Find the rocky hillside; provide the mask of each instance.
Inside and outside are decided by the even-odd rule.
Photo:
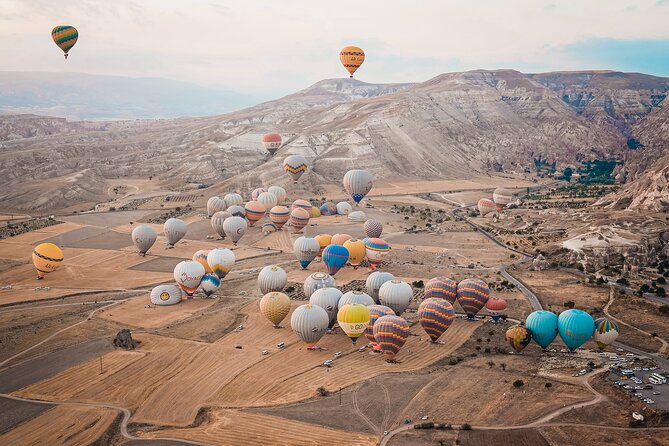
[[[354,166],[368,169],[382,178],[461,178],[489,171],[530,172],[540,163],[555,163],[559,167],[589,159],[626,159],[634,151],[627,146],[631,133],[659,109],[669,80],[636,74],[608,73],[555,73],[528,75],[510,69],[443,74],[420,84],[368,84],[352,79],[325,80],[287,97],[225,115],[201,118],[106,123],[104,131],[83,130],[45,137],[1,142],[0,169],[10,173],[1,179],[0,200],[7,209],[28,210],[36,208],[57,209],[79,202],[92,202],[106,197],[107,180],[121,177],[154,178],[173,189],[199,183],[218,184],[221,190],[244,186],[289,182],[280,167],[286,154],[301,153],[308,159],[312,169],[300,182],[311,190],[329,183],[338,184],[344,172]],[[273,129],[284,135],[284,145],[274,158],[269,158],[260,143],[260,135]],[[580,88],[589,100],[572,98]]]

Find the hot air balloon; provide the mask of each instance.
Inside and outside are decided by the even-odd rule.
[[[347,249],[342,246],[334,244],[330,244],[323,250],[322,259],[326,267],[329,274],[333,276],[345,265],[349,257],[349,253]]]
[[[332,328],[337,319],[338,303],[343,293],[338,289],[334,287],[326,287],[317,289],[313,292],[309,298],[309,304],[319,306],[325,310],[329,317],[329,323],[328,327]]]
[[[247,231],[248,225],[247,221],[243,218],[238,216],[233,216],[226,219],[223,224],[223,228],[226,235],[230,238],[234,245],[237,245],[237,243],[245,233]]]
[[[252,226],[264,216],[265,212],[265,206],[260,203],[256,201],[249,201],[245,206],[245,216],[249,223],[249,226]]]
[[[281,135],[273,132],[274,133],[268,133],[262,136],[262,142],[265,149],[269,152],[270,156],[273,156],[280,147],[281,147],[282,139]]]
[[[343,246],[344,243],[349,240],[352,239],[352,236],[348,234],[334,234],[332,237],[331,244],[339,245]]]
[[[236,193],[227,193],[229,194],[225,195],[224,200],[228,208],[235,205],[240,206],[244,203],[242,196]]]
[[[344,332],[352,341],[354,345],[359,337],[365,330],[369,322],[371,315],[369,310],[366,306],[359,304],[349,304],[339,308],[337,315],[337,320],[340,327]]]
[[[172,248],[179,241],[184,237],[187,231],[187,227],[186,223],[182,220],[175,218],[169,218],[164,224],[164,233],[166,237],[169,248]]]
[[[313,237],[318,241],[320,248],[318,256],[319,257],[320,257],[324,248],[331,244],[331,242],[332,236],[328,234],[320,234]]]
[[[277,229],[281,229],[285,223],[289,221],[290,215],[290,211],[287,207],[278,205],[280,206],[275,206],[270,209],[269,215],[271,222],[276,225]]]
[[[373,219],[368,219],[364,224],[364,230],[368,238],[378,238],[381,236],[383,229],[382,223],[378,221]]]
[[[390,359],[394,358],[409,337],[410,331],[409,323],[404,319],[398,316],[393,315],[381,316],[374,324],[373,331],[374,337],[380,348]]]
[[[221,283],[220,279],[217,275],[212,273],[208,273],[203,276],[201,282],[201,287],[206,296],[208,297],[215,293],[219,288]]]
[[[354,239],[353,238],[344,242],[343,247],[349,251],[349,264],[355,267],[359,265],[365,257],[366,253],[366,248],[364,243],[362,240]]]
[[[478,201],[478,208],[480,216],[483,217],[492,212],[496,210],[496,206],[494,202],[493,201],[489,199],[483,198]]]
[[[345,189],[353,199],[357,206],[364,197],[373,187],[373,177],[368,171],[364,170],[355,169],[353,170],[349,170],[345,175],[343,179],[343,184]]]
[[[277,197],[272,193],[270,192],[263,192],[257,197],[257,201],[264,206],[266,210],[270,210],[272,208],[277,205],[278,201]]]
[[[476,314],[484,307],[488,300],[490,293],[488,285],[483,281],[479,279],[465,279],[459,283],[457,289],[457,299],[469,319],[474,319]]]
[[[595,330],[595,326],[593,318],[587,313],[581,310],[575,309],[570,309],[561,313],[558,318],[558,331],[561,338],[570,351],[574,351],[592,337]]]
[[[231,215],[232,216],[240,217],[245,219],[246,211],[244,207],[239,205],[231,205],[227,210]]]
[[[337,214],[342,215],[347,215],[352,211],[352,207],[349,203],[345,202],[338,202],[336,206]]]
[[[283,167],[284,171],[290,175],[295,185],[299,179],[307,169],[307,161],[303,156],[299,155],[291,155],[284,159]]]
[[[177,304],[182,301],[182,291],[178,286],[169,284],[171,285],[159,285],[153,288],[150,294],[150,299],[151,303],[157,306],[165,306]]]
[[[177,264],[174,270],[174,277],[178,285],[188,296],[192,296],[199,286],[202,278],[206,273],[204,266],[198,262],[190,260],[186,260]]]
[[[321,215],[325,216],[334,215],[337,213],[337,209],[334,203],[330,202],[326,202],[320,206],[320,211]]]
[[[370,311],[370,320],[366,328],[364,333],[368,340],[371,342],[373,350],[377,351],[381,350],[374,336],[373,332],[373,328],[374,324],[380,317],[390,315],[395,315],[394,311],[388,307],[381,305],[369,305],[367,306]]]
[[[198,262],[205,268],[205,272],[207,273],[211,273],[213,272],[211,268],[208,263],[208,258],[209,250],[199,250],[194,253],[192,260]]]
[[[207,262],[210,270],[222,280],[230,271],[234,265],[236,259],[235,258],[234,252],[226,248],[217,248],[210,251],[207,255]]]
[[[340,60],[344,67],[349,73],[351,78],[357,69],[361,66],[365,59],[365,55],[363,50],[357,47],[353,46],[348,46],[343,48],[340,52]]]
[[[313,206],[310,212],[310,218],[317,218],[321,216],[320,210],[319,207],[315,206]]]
[[[57,46],[64,52],[64,56],[66,60],[69,54],[69,50],[75,45],[78,39],[78,33],[77,29],[71,26],[64,26],[57,26],[53,28],[51,33],[52,39]]]
[[[406,309],[408,307],[413,296],[413,289],[408,283],[395,279],[383,283],[379,290],[379,300],[381,304],[390,307],[399,317]]]
[[[56,245],[52,243],[42,243],[34,248],[32,255],[32,260],[37,272],[37,279],[43,279],[44,275],[57,270],[63,261],[64,257],[62,250]]]
[[[486,302],[485,307],[491,315],[493,321],[497,321],[500,319],[502,312],[508,307],[507,302],[503,299],[495,297],[490,297],[488,301]]]
[[[535,342],[541,346],[545,350],[556,337],[558,333],[558,316],[549,311],[543,310],[531,312],[526,319],[525,326],[530,332]]]
[[[278,229],[274,223],[270,222],[266,222],[261,226],[261,230],[264,236],[266,236],[277,231]]]
[[[318,241],[311,237],[305,236],[301,236],[294,241],[293,248],[295,254],[303,270],[307,268],[307,267],[319,253],[320,247]]]
[[[386,282],[395,279],[394,275],[388,272],[375,271],[368,276],[366,280],[366,289],[368,294],[373,298],[376,303],[379,303],[379,290],[382,285]]]
[[[511,202],[513,198],[513,192],[507,189],[501,187],[496,189],[493,193],[493,200],[496,205],[498,210],[500,210],[507,206]]]
[[[619,334],[619,327],[617,323],[607,318],[598,318],[595,322],[594,338],[600,350],[604,350],[605,348],[616,340]]]
[[[451,325],[455,318],[455,312],[451,303],[445,299],[432,297],[425,300],[419,305],[418,312],[419,321],[422,327],[435,344],[439,338]]]
[[[207,214],[210,219],[216,212],[227,210],[228,205],[224,199],[217,196],[213,196],[208,199],[207,204]]]
[[[319,306],[308,304],[304,304],[295,309],[291,317],[291,327],[295,334],[306,344],[308,349],[313,349],[318,341],[321,339],[328,329],[329,321],[328,312]]]
[[[349,213],[347,218],[352,221],[359,222],[365,221],[366,217],[366,214],[362,211],[354,211]]]
[[[508,344],[519,354],[532,340],[532,335],[529,330],[526,329],[526,327],[519,325],[513,325],[506,331],[505,338]]]
[[[322,288],[332,288],[336,287],[336,283],[335,279],[331,276],[325,273],[321,272],[315,272],[306,278],[303,286],[303,290],[306,297],[310,298],[315,291]]]
[[[376,268],[382,261],[388,253],[390,249],[390,247],[388,243],[382,239],[378,238],[369,238],[365,241],[366,251],[366,256],[372,268]]]
[[[354,291],[349,291],[343,294],[339,300],[338,304],[338,308],[342,308],[344,305],[351,304],[355,303],[365,305],[365,306],[374,305],[375,303],[371,296],[361,291],[353,290]]]
[[[271,292],[264,295],[260,301],[260,311],[263,316],[273,323],[274,328],[281,328],[280,323],[288,314],[290,311],[291,305],[289,297],[285,294],[280,292]]]
[[[226,235],[223,226],[225,219],[232,216],[228,211],[219,211],[214,214],[211,218],[211,225],[215,232],[219,235],[220,239],[224,239]]]
[[[256,200],[256,202],[258,198],[261,193],[265,192],[267,191],[263,188],[257,188],[253,190],[251,194],[251,200]]]
[[[452,305],[454,305],[457,298],[457,282],[447,277],[441,276],[430,279],[425,286],[425,299],[434,298],[439,298],[447,300]]]
[[[278,203],[283,203],[285,200],[287,195],[285,189],[279,186],[270,186],[267,191],[273,194],[277,197]]]
[[[309,212],[311,212],[312,208],[313,208],[312,204],[308,201],[303,199],[298,199],[293,202],[291,206],[291,210],[295,210],[293,209],[299,208],[303,209]]]
[[[285,287],[287,283],[287,274],[284,269],[276,265],[271,265],[263,268],[258,275],[258,285],[262,295],[275,291],[282,291]]]
[[[291,211],[289,221],[293,229],[293,233],[297,233],[301,232],[303,228],[307,225],[310,219],[309,212],[304,209],[300,208],[296,208]]]
[[[145,225],[141,225],[133,229],[131,236],[134,244],[138,250],[140,255],[145,256],[148,251],[153,245],[157,238],[157,234],[155,230],[151,227]]]

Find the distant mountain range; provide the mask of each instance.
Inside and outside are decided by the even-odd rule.
[[[258,100],[249,96],[233,92],[206,88],[193,84],[161,78],[137,78],[69,73],[17,72],[0,72],[0,113],[26,113],[66,118],[70,120],[108,120],[146,118],[164,118],[186,116],[200,116],[221,114],[255,104]]]
[[[669,88],[669,79],[641,74],[601,71],[524,74],[513,70],[475,71],[443,74],[420,84],[369,84],[352,79],[327,79],[289,96],[224,115],[163,120],[84,123],[56,122],[33,116],[0,119],[0,170],[9,173],[0,179],[0,201],[9,209],[28,210],[40,207],[55,209],[78,203],[106,199],[106,179],[122,176],[147,178],[151,175],[167,187],[178,188],[187,183],[214,184],[213,192],[289,182],[280,165],[287,154],[300,153],[307,158],[311,170],[299,181],[306,193],[333,184],[339,185],[344,172],[353,167],[369,169],[378,179],[430,179],[465,178],[491,172],[526,173],[548,165],[560,170],[592,159],[622,160],[625,164],[616,173],[621,181],[641,181],[651,168],[660,168],[658,159],[667,152],[667,128],[665,98]],[[618,207],[669,207],[669,190],[642,198],[653,180],[644,180],[634,192],[636,200],[623,197],[603,204]],[[261,134],[276,130],[284,136],[284,144],[275,157],[269,159],[260,142]],[[49,179],[49,188],[40,186]]]

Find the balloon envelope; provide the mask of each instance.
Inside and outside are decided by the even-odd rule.
[[[208,263],[208,257],[209,251],[207,250],[199,250],[194,253],[192,260],[200,263],[204,268],[206,273],[211,273],[213,272],[211,268]]]
[[[382,235],[383,227],[382,223],[378,221],[373,219],[368,219],[364,224],[364,230],[368,238],[378,238]]]
[[[437,298],[432,297],[425,300],[419,305],[418,312],[419,322],[432,341],[436,342],[439,338],[450,326],[455,318],[455,312],[451,303],[445,299]]]
[[[355,266],[359,265],[365,257],[366,253],[366,248],[364,242],[361,240],[351,238],[343,243],[343,247],[349,251],[349,259],[348,261],[350,265]]]
[[[221,239],[224,239],[226,235],[224,229],[223,224],[226,218],[233,216],[227,211],[219,211],[214,214],[211,218],[211,224],[214,231],[218,234]]]
[[[151,227],[145,225],[141,225],[133,229],[131,236],[134,244],[138,250],[139,254],[145,255],[155,242],[157,238],[157,234],[155,230]]]
[[[339,300],[338,305],[341,309],[344,305],[356,303],[361,304],[367,306],[375,304],[374,300],[367,294],[363,292],[356,290],[352,290],[354,291],[349,291],[343,294]]]
[[[476,314],[481,310],[488,301],[490,293],[488,285],[483,281],[479,279],[465,279],[459,283],[457,289],[457,299],[463,309],[469,318],[473,319]]]
[[[328,314],[330,322],[328,327],[332,327],[337,320],[338,304],[342,294],[340,290],[334,287],[325,287],[323,288],[319,288],[312,292],[311,296],[309,298],[309,303],[313,305],[317,305],[324,309]]]
[[[336,286],[336,282],[334,278],[328,274],[321,272],[315,272],[305,279],[303,286],[303,290],[306,297],[310,298],[313,293],[317,290],[321,288],[330,288]]]
[[[303,156],[299,155],[291,155],[284,159],[283,167],[284,171],[290,175],[295,184],[307,169],[307,161]]]
[[[273,291],[282,291],[285,287],[287,283],[287,274],[284,269],[276,265],[271,265],[263,268],[258,275],[258,285],[260,290],[263,295]]]
[[[488,301],[486,302],[485,307],[492,317],[493,321],[498,321],[504,311],[508,306],[507,302],[503,299],[495,297],[490,297]]]
[[[266,210],[264,205],[263,205],[257,201],[249,201],[245,206],[245,216],[249,223],[249,226],[252,226],[264,216]]]
[[[267,191],[273,194],[277,197],[278,203],[283,203],[285,200],[287,195],[286,191],[283,187],[277,186],[270,186]]]
[[[532,337],[538,345],[542,346],[542,349],[546,349],[558,334],[558,316],[549,311],[543,310],[531,312],[526,319],[525,326],[531,333]]]
[[[235,245],[241,238],[247,230],[248,226],[246,219],[238,216],[233,216],[226,219],[223,224],[223,228],[225,233]]]
[[[390,250],[389,244],[385,241],[379,238],[367,238],[365,242],[366,250],[366,256],[370,264],[373,268],[377,267],[382,261]]]
[[[208,253],[206,258],[209,269],[221,279],[225,277],[230,271],[234,265],[236,259],[233,251],[226,248],[215,248]]]
[[[32,261],[38,273],[38,278],[42,278],[46,274],[54,271],[58,269],[62,263],[64,258],[64,255],[61,249],[56,245],[52,243],[41,243],[34,248],[32,255]]]
[[[371,315],[369,310],[366,306],[359,304],[348,304],[339,309],[337,316],[338,324],[354,344],[360,336],[365,330],[369,322]]]
[[[382,285],[386,282],[395,279],[394,275],[388,272],[376,271],[371,273],[366,280],[366,289],[368,294],[374,299],[376,303],[379,303],[379,290]]]
[[[282,142],[282,138],[280,134],[274,132],[263,135],[262,140],[263,145],[272,157],[280,147]]]
[[[372,344],[373,350],[381,350],[374,336],[373,330],[374,324],[380,317],[390,315],[394,316],[395,312],[391,308],[381,305],[367,305],[370,312],[370,320],[364,333],[367,338]]]
[[[595,321],[595,327],[594,338],[599,348],[603,350],[617,339],[620,330],[617,323],[607,318],[600,318]]]
[[[334,203],[330,202],[326,202],[320,206],[320,211],[321,215],[325,216],[334,215],[337,213],[337,209]]]
[[[365,55],[364,51],[360,48],[355,46],[345,46],[340,52],[340,60],[345,69],[349,72],[351,78],[352,78],[357,69],[361,66],[365,59]]]
[[[208,273],[203,276],[201,282],[201,287],[206,296],[208,297],[215,293],[219,288],[221,283],[220,279],[217,275],[212,273]]]
[[[227,209],[228,205],[224,199],[217,196],[213,196],[208,199],[207,204],[207,213],[208,217],[212,217],[216,212],[223,211]]]
[[[320,246],[318,241],[314,238],[306,236],[301,236],[294,241],[293,248],[295,254],[303,270],[306,269],[309,264],[314,260],[320,251]]]
[[[395,279],[383,283],[379,290],[379,300],[381,304],[387,306],[395,311],[396,315],[401,315],[406,309],[408,307],[413,296],[413,289],[408,283]]]
[[[457,282],[445,276],[441,276],[430,279],[425,286],[425,299],[434,298],[439,298],[447,300],[451,305],[455,304],[457,297]]]
[[[314,237],[319,243],[320,250],[318,256],[320,257],[322,254],[322,252],[329,244],[330,246],[331,242],[332,236],[328,234],[319,234]]]
[[[165,306],[177,304],[181,302],[182,298],[182,292],[180,288],[175,285],[170,284],[168,285],[159,285],[153,288],[150,294],[150,299],[151,303],[157,306]]]
[[[382,351],[392,359],[405,343],[410,333],[410,327],[407,321],[399,316],[390,315],[380,317],[374,324],[373,331],[374,336]]]
[[[226,202],[227,207],[230,207],[235,205],[239,206],[243,204],[244,201],[242,196],[236,193],[228,193],[224,198],[225,204]]]
[[[259,304],[261,314],[271,322],[278,328],[280,322],[287,316],[290,311],[291,306],[289,297],[285,294],[280,292],[271,292],[264,295]]]
[[[573,351],[585,343],[593,335],[595,328],[594,320],[589,314],[581,310],[575,309],[570,309],[561,313],[558,318],[558,331],[561,338],[569,350]]]
[[[324,249],[322,255],[323,263],[325,264],[329,274],[334,276],[339,269],[345,265],[349,257],[349,253],[347,249],[339,245],[331,244]]]
[[[201,263],[190,260],[183,261],[176,265],[174,272],[174,277],[177,284],[188,296],[192,296],[199,286],[202,278],[206,273],[204,268]]]
[[[284,206],[278,205],[271,208],[269,213],[270,221],[276,225],[277,229],[281,229],[285,223],[287,223],[290,217],[290,210]]]
[[[313,348],[326,332],[329,324],[329,317],[327,312],[319,306],[308,304],[304,304],[295,309],[291,317],[291,327],[295,334],[306,344],[308,348]]]
[[[340,202],[336,204],[337,214],[341,215],[345,215],[349,214],[352,210],[352,206],[349,203],[345,202]]]
[[[167,240],[168,246],[173,246],[185,236],[187,231],[187,224],[183,220],[175,218],[170,218],[165,222],[163,227],[165,236]]]
[[[308,223],[310,219],[310,215],[308,211],[302,208],[296,208],[291,211],[289,220],[292,227],[294,233],[299,233]]]
[[[343,182],[344,187],[349,194],[357,204],[362,200],[373,187],[373,177],[368,171],[364,170],[354,169],[355,170],[350,170],[344,175]]]
[[[531,341],[532,337],[530,331],[525,327],[518,325],[513,325],[506,331],[505,338],[507,342],[516,352],[520,353]]]
[[[480,199],[477,206],[480,214],[483,217],[492,212],[496,210],[496,206],[494,202],[492,200],[483,198],[485,199]]]
[[[53,28],[51,33],[52,39],[57,46],[63,51],[66,59],[70,50],[76,43],[78,39],[78,33],[77,29],[71,26],[61,25]]]

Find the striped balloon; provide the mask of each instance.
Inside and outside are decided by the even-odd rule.
[[[310,215],[308,211],[304,209],[300,208],[296,208],[291,211],[289,220],[292,227],[294,233],[298,233],[302,231],[302,230],[308,223],[310,219]]]
[[[518,354],[531,342],[532,338],[531,332],[523,326],[519,325],[513,325],[506,331],[505,338],[507,342]]]
[[[595,321],[595,327],[594,338],[599,348],[603,350],[617,339],[620,330],[617,323],[607,318],[600,318]]]
[[[263,188],[257,188],[253,190],[251,194],[251,199],[257,201],[261,193],[266,192],[267,191]]]
[[[266,210],[269,210],[273,207],[277,205],[278,201],[277,197],[272,193],[270,192],[263,192],[257,197],[256,201],[257,201],[264,206]]]
[[[379,303],[379,290],[382,285],[386,282],[395,279],[394,275],[388,272],[376,271],[370,274],[366,280],[366,289],[368,294],[373,298],[376,303]]]
[[[352,239],[352,236],[348,234],[340,233],[342,234],[334,234],[332,237],[331,244],[340,245],[344,246],[342,245],[348,240]]]
[[[319,243],[313,237],[303,236],[296,239],[293,244],[293,250],[303,270],[306,269],[309,264],[316,258],[320,250]]]
[[[225,204],[226,202],[227,207],[230,207],[235,205],[240,206],[242,205],[244,201],[241,195],[240,195],[236,193],[228,193],[224,198]]]
[[[366,250],[366,256],[372,268],[376,268],[383,260],[388,253],[390,249],[390,247],[388,243],[382,239],[378,238],[367,238],[365,242]]]
[[[323,308],[328,313],[330,320],[329,327],[331,328],[337,320],[338,304],[339,301],[342,296],[342,292],[338,289],[334,287],[326,287],[324,288],[320,288],[314,291],[309,298],[309,303],[313,305],[317,305]]]
[[[219,288],[221,283],[220,279],[217,275],[212,273],[208,273],[202,277],[200,285],[204,293],[208,297],[215,293]]]
[[[375,338],[373,332],[374,323],[381,317],[390,315],[393,316],[395,315],[394,311],[388,307],[381,305],[369,305],[367,306],[370,311],[370,320],[364,333],[367,338],[371,343],[374,350],[379,352],[380,347]]]
[[[258,285],[260,290],[263,295],[273,291],[282,291],[285,287],[287,283],[287,272],[282,268],[275,265],[271,265],[263,268],[258,275]]]
[[[323,250],[322,259],[326,267],[329,274],[333,276],[345,265],[349,257],[349,253],[347,249],[342,246],[334,244],[330,244]]]
[[[437,298],[432,297],[425,300],[419,305],[418,312],[419,321],[422,327],[434,343],[437,342],[439,338],[451,325],[455,318],[455,312],[451,303],[445,299]]]
[[[373,329],[373,334],[382,351],[391,358],[395,358],[394,357],[405,343],[410,334],[410,327],[408,322],[399,316],[389,315],[380,317],[374,324]]]
[[[283,167],[284,171],[290,175],[294,183],[297,183],[300,177],[306,172],[307,168],[307,161],[303,156],[299,155],[291,155],[284,159]]]
[[[277,231],[278,229],[274,223],[270,222],[265,222],[261,227],[262,234],[266,236]]]
[[[309,213],[313,210],[313,206],[309,201],[302,199],[296,199],[291,206],[291,210],[293,210],[297,208],[301,208],[309,212]]]
[[[320,257],[322,254],[322,252],[325,248],[326,247],[331,244],[331,242],[332,236],[328,234],[320,234],[313,237],[319,242],[320,250],[318,256]]]
[[[381,222],[373,219],[368,219],[364,224],[364,230],[369,238],[379,238],[382,234],[383,230],[383,226]]]
[[[321,215],[325,216],[334,215],[337,213],[337,209],[334,203],[330,202],[326,202],[320,206],[320,211]]]
[[[252,226],[264,216],[266,210],[264,205],[256,201],[249,201],[245,206],[245,216],[248,222],[249,222],[249,226]]]
[[[262,143],[265,148],[269,153],[272,157],[280,147],[282,142],[282,138],[280,134],[274,132],[270,133],[262,135]]]
[[[364,170],[355,169],[349,171],[344,175],[343,182],[344,187],[356,203],[356,206],[373,187],[373,177],[368,171]]]
[[[495,202],[489,199],[484,198],[479,200],[477,205],[479,212],[480,216],[483,217],[492,212],[496,210],[496,207]]]
[[[408,283],[395,279],[383,283],[379,290],[379,300],[381,304],[389,307],[395,311],[396,315],[401,315],[409,305],[413,296],[413,289]]]
[[[425,298],[438,298],[447,300],[452,305],[454,304],[457,298],[457,282],[445,276],[439,276],[429,280],[425,286]]]
[[[225,211],[228,207],[225,200],[217,196],[213,196],[208,199],[207,204],[207,213],[208,217],[212,217],[215,213],[221,211]]]
[[[269,213],[270,221],[276,225],[277,229],[281,229],[285,223],[287,223],[290,217],[290,211],[287,207],[278,205],[271,208]]]
[[[493,195],[493,200],[496,205],[498,209],[504,208],[506,206],[512,201],[513,197],[513,192],[507,189],[501,187],[494,190]]]
[[[223,224],[226,218],[233,216],[227,211],[219,211],[214,214],[211,218],[211,225],[213,229],[214,229],[221,239],[225,239],[226,234],[223,228]]]
[[[457,285],[457,300],[469,319],[474,319],[476,314],[484,307],[488,300],[490,295],[490,291],[488,286],[483,280],[477,279],[465,279]]]
[[[321,339],[328,329],[329,321],[328,313],[322,307],[309,304],[304,304],[295,309],[291,317],[291,327],[293,331],[306,345],[308,349],[313,349],[318,341]]]
[[[51,33],[52,39],[56,44],[64,53],[65,60],[67,59],[69,54],[69,50],[75,45],[78,39],[78,33],[77,29],[71,26],[64,25],[66,26],[57,26],[53,28]]]
[[[362,261],[365,257],[366,251],[365,243],[361,240],[355,239],[352,238],[344,242],[343,245],[349,252],[349,264],[353,266],[358,266]]]
[[[363,292],[356,290],[346,292],[342,295],[338,303],[338,307],[341,308],[345,305],[355,303],[365,305],[365,306],[374,305],[374,300],[367,294]]]
[[[282,320],[287,316],[290,311],[291,305],[289,297],[285,294],[280,292],[271,292],[264,295],[260,301],[259,305],[261,314],[273,324],[275,328],[281,328],[279,325]]]
[[[268,188],[268,192],[272,193],[277,197],[278,203],[282,203],[285,201],[287,194],[285,189],[279,186],[271,186]]]
[[[244,207],[240,205],[233,205],[229,207],[228,206],[227,212],[228,212],[233,216],[244,218],[245,218],[245,212],[246,212]]]
[[[335,279],[331,276],[325,273],[321,272],[315,272],[306,278],[303,287],[303,292],[307,298],[311,298],[312,294],[317,290],[323,288],[331,288],[336,287],[336,283]]]
[[[370,311],[366,306],[359,304],[348,304],[339,309],[337,316],[337,323],[347,336],[351,339],[353,344],[355,344],[357,340],[364,332],[369,322],[371,316]]]

